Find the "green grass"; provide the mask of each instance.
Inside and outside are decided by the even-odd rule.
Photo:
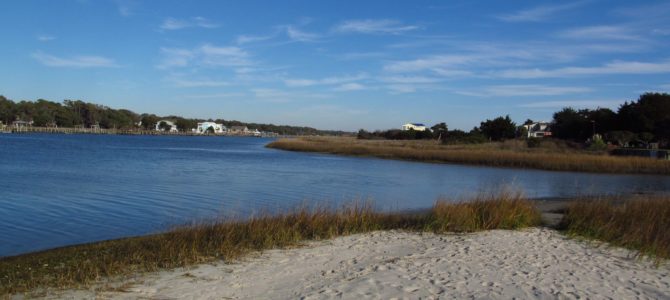
[[[38,288],[73,288],[85,286],[106,278],[121,277],[134,274],[191,265],[216,260],[232,261],[254,251],[295,246],[306,240],[328,239],[339,236],[381,230],[402,230],[442,232],[469,232],[491,229],[515,229],[539,224],[540,215],[531,202],[525,199],[518,193],[502,193],[497,195],[480,196],[470,202],[458,202],[438,201],[430,211],[422,213],[383,213],[376,211],[370,203],[354,203],[337,209],[323,208],[301,208],[277,215],[266,215],[242,221],[217,221],[179,227],[160,234],[67,247],[0,259],[0,295],[30,292]]]
[[[640,254],[655,258],[657,262],[670,258],[670,196],[647,196],[624,199],[584,199],[572,202],[568,207],[561,225],[569,234],[607,242],[613,245],[639,250]]]
[[[638,157],[624,157],[612,156],[602,153],[594,153],[558,147],[536,148],[528,148],[520,141],[509,141],[502,143],[492,143],[473,145],[441,145],[431,141],[358,140],[354,138],[333,137],[279,139],[267,145],[267,147],[291,151],[318,152],[344,155],[363,156],[370,156],[389,159],[444,163],[452,163],[501,167],[540,169],[558,171],[568,171],[610,173],[630,173],[670,175],[670,161]]]

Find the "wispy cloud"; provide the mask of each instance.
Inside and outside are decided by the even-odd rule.
[[[305,42],[309,42],[314,41],[320,38],[320,35],[314,33],[310,33],[302,30],[296,27],[290,25],[285,27],[286,33],[289,38],[290,39],[294,41]]]
[[[221,26],[214,22],[203,17],[195,17],[190,19],[186,19],[166,18],[163,22],[159,27],[163,30],[176,30],[194,27],[204,28],[208,29],[217,28]]]
[[[232,98],[236,98],[243,97],[246,95],[243,93],[218,93],[214,94],[204,94],[186,95],[182,96],[182,98],[191,99],[215,99]]]
[[[169,75],[165,80],[171,83],[176,87],[185,88],[212,87],[219,87],[228,86],[232,84],[227,81],[223,80],[213,79],[205,77],[195,77],[191,75],[186,77],[184,74],[179,74],[175,73]]]
[[[353,82],[362,80],[368,78],[368,74],[361,73],[356,75],[350,75],[335,77],[328,77],[320,79],[310,79],[292,78],[284,79],[285,85],[291,87],[304,87],[318,85],[336,85],[340,84]]]
[[[444,79],[432,77],[418,76],[389,76],[385,77],[378,78],[381,82],[398,84],[417,84],[436,83],[441,81]]]
[[[586,93],[591,91],[591,88],[581,87],[559,86],[537,85],[494,85],[482,87],[476,90],[464,91],[456,91],[457,94],[479,97],[505,97],[528,96],[553,96],[580,93]]]
[[[81,55],[69,57],[58,57],[38,51],[32,54],[32,57],[44,65],[52,67],[61,67],[84,68],[110,68],[119,67],[119,65],[112,59],[101,56],[97,56]]]
[[[334,89],[336,91],[354,91],[363,90],[367,88],[363,85],[359,83],[355,83],[351,82],[353,83],[346,83],[339,86]]]
[[[477,57],[473,55],[439,55],[411,60],[391,62],[384,66],[384,71],[397,72],[414,72],[428,70],[453,68],[455,66],[460,66],[477,60]]]
[[[209,44],[205,44],[201,46],[193,49],[173,48],[161,48],[162,61],[156,66],[160,69],[165,69],[179,67],[186,67],[195,64],[201,66],[215,67],[220,66],[240,67],[253,65],[249,54],[241,48],[233,46],[216,46]]]
[[[558,109],[567,107],[580,108],[595,108],[599,107],[606,108],[612,108],[622,104],[622,100],[561,100],[559,101],[542,101],[520,104],[519,107],[530,108],[549,108]]]
[[[56,39],[56,37],[51,35],[39,35],[35,38],[39,41],[42,42],[47,42],[52,41]]]
[[[136,7],[139,6],[137,2],[133,0],[115,0],[115,5],[116,3],[118,13],[123,17],[129,17],[133,15]]]
[[[571,29],[559,33],[559,37],[575,39],[596,40],[619,40],[634,41],[643,39],[643,37],[637,34],[635,34],[633,28],[621,25],[617,26],[605,25],[593,26]]]
[[[508,22],[533,22],[544,21],[551,18],[558,13],[576,8],[586,4],[586,1],[578,1],[580,2],[575,2],[557,5],[544,5],[518,11],[514,13],[498,16],[498,19]]]
[[[274,38],[274,35],[268,35],[264,36],[256,35],[239,35],[236,39],[236,43],[239,45],[256,42],[259,42],[267,40]]]
[[[352,33],[375,34],[399,34],[419,29],[419,26],[411,25],[406,25],[397,20],[385,19],[367,19],[363,20],[348,20],[343,22],[335,27],[334,27],[333,31],[343,33]]]
[[[290,92],[276,89],[264,88],[257,88],[251,90],[254,95],[257,99],[269,102],[273,102],[282,103],[289,102],[297,100],[301,100],[324,99],[331,97],[328,95],[316,93],[296,92]]]
[[[606,75],[629,74],[653,74],[670,73],[670,60],[659,62],[616,61],[600,66],[594,67],[567,67],[555,69],[545,70],[537,68],[531,69],[525,69],[507,70],[497,73],[497,76],[505,78],[527,79],[534,78],[568,77],[582,75]]]

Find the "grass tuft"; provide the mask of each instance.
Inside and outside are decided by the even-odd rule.
[[[478,197],[471,202],[450,203],[444,200],[438,201],[430,211],[422,213],[383,213],[376,211],[370,202],[349,204],[337,209],[320,207],[314,208],[303,207],[280,214],[267,214],[246,220],[214,221],[178,227],[161,234],[66,247],[0,259],[0,295],[30,292],[38,288],[71,288],[82,287],[99,281],[104,278],[121,277],[138,273],[185,266],[216,260],[232,261],[252,251],[297,246],[301,241],[327,239],[345,235],[381,230],[405,230],[443,232],[447,231],[464,232],[493,229],[514,229],[539,224],[539,212],[519,194],[502,193],[500,197],[493,195]]]
[[[643,255],[647,255],[655,258],[658,263],[662,259],[670,259],[670,196],[647,196],[642,197],[623,199],[585,199],[574,201],[569,205],[561,223],[562,227],[570,234],[605,241],[615,245],[637,250]]]
[[[533,203],[525,199],[522,193],[517,191],[502,191],[498,193],[482,194],[467,202],[462,202],[438,201],[432,209],[428,229],[437,232],[469,232],[496,229],[516,229],[540,225],[541,221],[541,215]]]

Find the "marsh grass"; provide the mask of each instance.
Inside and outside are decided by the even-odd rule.
[[[469,232],[491,229],[514,229],[539,224],[539,213],[530,201],[526,200],[519,194],[515,195],[506,193],[499,196],[480,197],[471,202],[450,203],[445,200],[438,201],[431,210],[421,213],[383,213],[376,211],[371,203],[352,203],[336,209],[303,207],[280,214],[267,214],[244,220],[202,222],[197,224],[181,226],[160,234],[66,247],[0,259],[0,295],[31,292],[39,288],[73,288],[86,286],[110,278],[123,278],[133,274],[185,266],[217,260],[233,261],[253,251],[298,246],[302,241],[327,239],[345,235],[381,230],[401,230],[443,232]]]
[[[375,140],[358,140],[354,138],[330,137],[302,138],[280,139],[267,145],[267,147],[292,151],[316,152],[360,156],[370,156],[382,158],[428,162],[453,163],[502,167],[541,169],[547,170],[610,173],[626,173],[659,174],[670,175],[670,161],[659,160],[639,157],[622,157],[612,156],[602,153],[591,153],[568,148],[550,143],[548,147],[528,148],[518,141],[511,141],[478,145],[441,145],[431,141],[397,141]]]
[[[614,245],[639,250],[640,254],[652,257],[657,261],[670,258],[670,196],[641,196],[632,198],[588,199],[580,199],[569,204],[560,226],[566,230],[569,234],[604,241]]]

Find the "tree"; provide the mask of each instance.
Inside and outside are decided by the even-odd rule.
[[[168,124],[168,123],[164,121],[160,121],[158,124],[158,128],[162,131],[171,131],[169,130],[173,127],[172,126]]]
[[[144,114],[141,119],[141,123],[143,128],[147,130],[151,130],[151,129],[155,128],[156,123],[159,121],[159,118],[155,115]]]
[[[569,107],[553,114],[553,118],[552,131],[552,135],[558,138],[579,141],[585,141],[591,134],[591,129],[592,125],[586,117],[585,114],[588,110],[577,111]]]
[[[212,127],[214,126],[211,126],[207,128],[205,132],[208,134],[214,134],[215,132],[214,128]]]
[[[437,139],[442,139],[446,138],[448,130],[448,127],[446,123],[442,122],[441,123],[435,124],[435,125],[431,127],[433,135],[433,136],[439,138]]]
[[[492,120],[486,120],[485,122],[481,122],[479,129],[483,134],[493,141],[497,141],[514,138],[516,133],[516,125],[511,119],[508,115],[504,117],[498,117]]]

